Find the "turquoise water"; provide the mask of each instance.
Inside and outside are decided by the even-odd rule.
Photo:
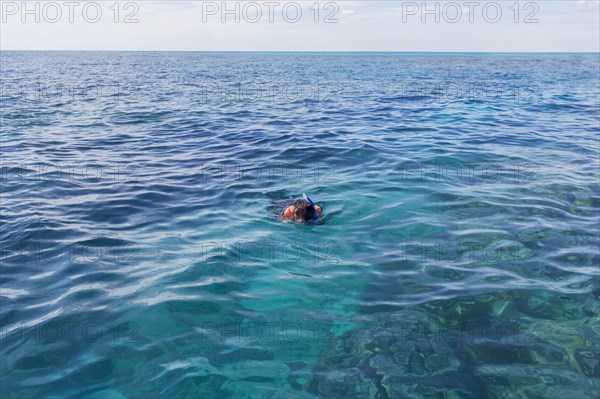
[[[504,54],[112,53],[2,52],[1,297],[1,389],[3,398],[503,398],[583,398],[599,396],[599,213],[600,60],[598,54]],[[299,198],[305,191],[324,209],[324,218],[316,225],[282,223],[274,216],[272,199]]]

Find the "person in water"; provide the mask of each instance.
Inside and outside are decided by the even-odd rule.
[[[322,214],[322,208],[319,206],[314,204],[312,200],[304,193],[304,199],[299,200],[295,201],[292,205],[288,207],[281,213],[281,217],[284,219],[296,222],[305,222],[313,220],[317,220]]]

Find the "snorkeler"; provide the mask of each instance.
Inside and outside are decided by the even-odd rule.
[[[322,208],[314,203],[306,194],[303,194],[303,199],[295,201],[292,205],[286,208],[281,214],[281,218],[289,220],[296,222],[305,222],[313,220],[317,220],[322,214]]]

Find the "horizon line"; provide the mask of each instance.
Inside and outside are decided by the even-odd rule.
[[[100,50],[96,49],[86,50],[45,49],[12,49],[6,50],[0,49],[0,52],[96,52],[162,52],[217,53],[316,53],[366,53],[399,54],[600,54],[600,51],[514,51],[395,51],[383,50],[385,51],[371,50],[361,50],[345,51],[341,50],[325,51],[303,50]]]

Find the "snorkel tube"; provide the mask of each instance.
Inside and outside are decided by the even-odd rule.
[[[303,198],[309,202],[313,207],[313,215],[315,222],[317,219],[317,217],[316,206],[312,200],[305,194],[307,193],[303,193]]]

